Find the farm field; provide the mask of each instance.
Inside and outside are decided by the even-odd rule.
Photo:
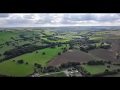
[[[58,55],[58,51],[59,52],[63,53],[60,51],[62,51],[61,49],[62,45],[61,47],[57,47],[54,49],[48,48],[40,50],[37,50],[38,53],[37,54],[35,50],[34,52],[22,55],[15,58],[13,58],[9,60],[5,61],[1,63],[0,64],[0,73],[2,74],[9,75],[9,74],[13,76],[21,76],[28,75],[32,73],[33,73],[33,68],[34,70],[33,66],[34,68],[34,63],[38,63],[42,65],[43,66],[45,66],[47,63],[48,62],[54,58]],[[21,60],[21,59],[25,61],[23,62],[28,62],[28,65],[21,65],[17,64],[17,60]],[[42,55],[42,51],[43,52],[47,53],[44,55]],[[65,47],[65,45],[62,46]],[[12,61],[15,60],[15,62]],[[1,67],[5,66],[4,67],[4,68]],[[19,70],[19,74],[18,72]],[[8,73],[5,73],[6,72]],[[27,73],[24,73],[25,72]]]
[[[90,53],[96,57],[98,57],[102,60],[115,62],[118,61],[116,57],[116,53],[108,50],[102,49],[97,49],[95,50],[89,51],[89,53]]]
[[[95,60],[97,59],[93,57],[86,53],[82,51],[74,50],[70,50],[57,57],[48,64],[48,65],[57,66],[63,63],[70,62],[80,62],[81,63],[86,62],[91,60]]]
[[[103,72],[107,69],[107,70],[112,71],[110,70],[120,69],[120,66],[110,65],[110,68],[107,67],[107,65],[83,65],[81,66],[85,68],[85,70],[86,70],[92,74],[102,73]]]
[[[103,31],[102,30],[96,31],[83,30],[79,31],[79,29],[78,29],[74,31],[56,30],[50,29],[46,28],[48,29],[41,29],[43,30],[38,29],[32,30],[24,30],[26,29],[20,30],[1,30],[0,33],[0,75],[4,75],[16,77],[24,77],[40,71],[40,69],[36,69],[35,65],[36,63],[40,65],[44,68],[51,66],[55,67],[59,67],[61,64],[69,62],[80,62],[83,68],[84,68],[89,72],[92,74],[97,74],[103,72],[107,69],[110,70],[119,69],[120,67],[120,66],[114,65],[111,64],[120,64],[120,36],[119,31],[107,31],[109,30]],[[108,68],[106,64],[104,65],[97,65],[89,66],[91,65],[86,65],[87,62],[92,60],[96,61],[100,60],[107,61],[111,61],[110,68]],[[53,74],[47,75],[44,77],[63,77],[66,75],[62,72],[61,72]],[[10,53],[7,52],[11,51],[10,52],[13,50],[18,50],[15,55],[13,52],[13,56],[10,57],[10,59],[6,59],[6,57],[9,57]],[[21,64],[18,63],[19,59],[25,61]],[[111,46],[108,48],[103,48],[100,46],[104,46],[106,47]],[[93,48],[89,50],[90,45],[94,46],[90,48]],[[22,46],[26,49],[21,50]],[[84,49],[82,50],[81,48],[83,45]],[[34,49],[33,50],[29,52],[30,49]],[[27,48],[29,46],[32,48]]]

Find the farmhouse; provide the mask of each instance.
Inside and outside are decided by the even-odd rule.
[[[68,75],[71,77],[81,77],[82,75],[81,74],[77,69],[73,68],[70,68],[66,71],[68,71]]]

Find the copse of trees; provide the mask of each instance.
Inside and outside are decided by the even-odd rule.
[[[102,61],[88,61],[87,64],[90,65],[104,65],[105,63],[105,62],[101,60]]]
[[[62,52],[66,52],[67,51],[66,47],[61,49],[64,51]]]
[[[41,64],[35,63],[34,66],[38,68],[42,68]]]
[[[100,45],[100,48],[107,49],[111,48],[110,47],[110,45]]]
[[[47,53],[43,52],[42,51],[42,55],[45,55]]]
[[[26,65],[28,65],[28,62],[26,62]]]
[[[58,67],[61,69],[72,67],[74,67],[78,65],[80,65],[80,63],[78,62],[66,62],[68,63],[63,63]]]
[[[17,61],[19,64],[23,64],[25,62],[23,60],[19,60]]]
[[[12,61],[15,62],[15,60]]]
[[[5,58],[2,60],[5,60],[13,58],[17,56],[19,56],[23,54],[32,52],[36,50],[43,49],[49,47],[48,45],[44,46],[28,45],[30,46],[18,47],[4,52]]]
[[[58,55],[61,55],[61,52],[58,52]]]
[[[86,47],[82,46],[81,48],[80,46],[80,50],[88,53],[89,50],[92,50],[96,48],[96,45],[87,45]]]
[[[46,66],[48,67],[43,67],[41,71],[43,72],[41,73],[45,73],[56,72],[60,71],[59,68],[51,66]]]
[[[88,53],[88,49],[84,47],[80,47],[80,50]]]
[[[78,65],[74,67],[84,76],[87,77],[87,76],[91,76],[91,75],[86,69],[85,70],[82,66]]]
[[[106,69],[103,73],[100,73],[92,75],[92,77],[101,77],[107,75],[113,75],[118,73],[119,71],[118,70],[114,70],[110,71]]]
[[[99,40],[87,40],[87,43],[90,44],[95,43],[99,43],[101,41]]]

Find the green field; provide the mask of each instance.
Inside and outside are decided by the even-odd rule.
[[[90,45],[96,45],[96,47],[99,47],[101,44],[102,43],[95,43]],[[102,45],[106,46],[104,45],[109,45],[111,44],[103,43]]]
[[[53,35],[54,33],[54,31],[49,30],[45,30],[44,33],[48,35]]]
[[[108,68],[107,67],[103,65],[96,65],[92,66],[88,65],[83,65],[83,66],[86,70],[92,74],[95,74],[100,73],[106,71],[104,70]]]
[[[80,35],[84,35],[88,33],[90,31],[81,31]]]
[[[13,32],[9,31],[3,31],[5,32],[0,32],[0,44],[2,44],[6,42],[7,41],[12,41],[11,37],[15,37],[14,38],[18,37],[18,34],[14,34]]]
[[[74,30],[73,31],[67,30],[69,31],[49,29],[47,28],[48,29],[36,30],[29,30],[25,29],[21,30],[1,30],[0,33],[0,61],[2,61],[0,64],[0,73],[1,75],[16,76],[27,76],[33,73],[34,71],[34,64],[37,63],[41,64],[43,67],[48,65],[49,62],[58,56],[58,52],[64,53],[62,52],[64,51],[60,48],[66,47],[66,44],[63,44],[64,42],[67,43],[67,49],[69,48],[69,44],[73,43],[73,49],[77,49],[80,50],[80,45],[87,45],[87,41],[86,43],[87,38],[89,38],[89,40],[98,40],[99,43],[90,42],[91,45],[96,45],[98,48],[101,44],[101,42],[105,42],[101,45],[108,45],[105,41],[108,41],[103,39],[112,39],[116,40],[120,39],[120,36],[116,36],[108,33],[110,32],[108,31],[91,31],[87,30],[87,29],[83,31],[81,30],[78,31]],[[14,58],[7,60],[4,61],[3,62],[5,55],[3,55],[5,51],[10,51],[8,50],[14,49],[19,46],[22,46],[27,47],[26,43],[27,44],[40,46],[49,45],[48,41],[49,42],[51,42],[56,45],[58,44],[61,45],[57,42],[61,42],[62,44],[62,46],[60,47],[56,46],[55,48],[47,48],[35,51],[34,51],[31,53],[25,53],[25,54],[21,51],[15,52],[19,55],[19,52],[23,55],[14,57],[14,53],[13,51],[13,56]],[[110,65],[110,68],[107,67],[107,64],[103,65],[92,65],[94,66],[86,65],[82,65],[86,70],[92,74],[95,74],[103,72],[107,69],[109,70],[120,69],[120,66]],[[62,72],[58,72],[58,73],[51,74],[49,75],[45,75],[48,77],[55,77],[64,76],[66,75]],[[18,64],[17,60],[21,60],[21,59],[25,62],[22,64]],[[99,60],[100,58],[96,57],[96,56],[89,53],[87,54],[92,55],[90,56],[94,57]],[[45,55],[41,54],[45,51]],[[84,58],[84,54],[83,56],[79,56]],[[15,60],[15,62],[12,61]],[[6,57],[8,56],[7,54]],[[74,59],[76,58],[75,56]],[[27,62],[28,64],[25,63]],[[98,49],[97,47],[96,49]],[[115,49],[117,49],[116,47]],[[88,59],[90,59],[89,57]],[[46,41],[48,42],[45,42]],[[56,43],[53,43],[54,42]],[[111,45],[112,47],[112,44]],[[29,48],[28,49],[29,51]],[[64,58],[63,59],[64,61]]]
[[[96,45],[96,47],[100,46],[102,44],[100,43],[95,43],[90,45]]]
[[[25,54],[11,59],[3,62],[1,63],[0,64],[0,74],[8,75],[17,76],[25,76],[30,74],[33,73],[33,69],[34,63],[38,63],[42,65],[43,66],[45,66],[47,63],[49,61],[56,57],[58,54],[58,52],[62,52],[61,47],[56,47],[55,49],[49,48],[44,49],[40,50],[36,50],[39,52],[37,54],[36,51],[35,51],[31,53]],[[25,61],[23,62],[28,62],[28,65],[22,64],[21,65],[17,64],[17,60],[19,60],[22,59]],[[43,52],[47,53],[44,55],[42,55],[42,51]],[[62,46],[65,47],[65,45]],[[15,60],[15,62],[12,61]]]
[[[12,76],[21,77],[22,76],[26,76],[32,73],[33,73],[34,68],[32,67],[34,66],[22,64],[18,64],[17,62],[14,62],[11,60],[8,61],[5,61],[1,63],[0,64],[0,74],[5,75]]]
[[[46,38],[41,38],[44,40],[50,42],[65,42],[70,41],[66,39],[60,40],[55,40],[57,41],[53,40],[50,40]]]
[[[106,37],[90,37],[89,40],[99,40],[106,39]]]
[[[86,70],[92,74],[102,73],[103,72],[107,69],[111,71],[111,70],[118,69],[120,68],[120,66],[110,65],[110,68],[107,68],[107,65],[82,65]]]

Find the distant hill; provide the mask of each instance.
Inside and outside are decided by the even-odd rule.
[[[1,27],[0,30],[8,30],[6,29],[11,30],[13,29],[14,31],[14,29],[19,30],[26,29],[30,30],[34,30],[38,29],[45,30],[49,29],[50,30],[103,30],[107,29],[105,30],[112,29],[120,29],[120,26],[64,26],[60,27]]]

